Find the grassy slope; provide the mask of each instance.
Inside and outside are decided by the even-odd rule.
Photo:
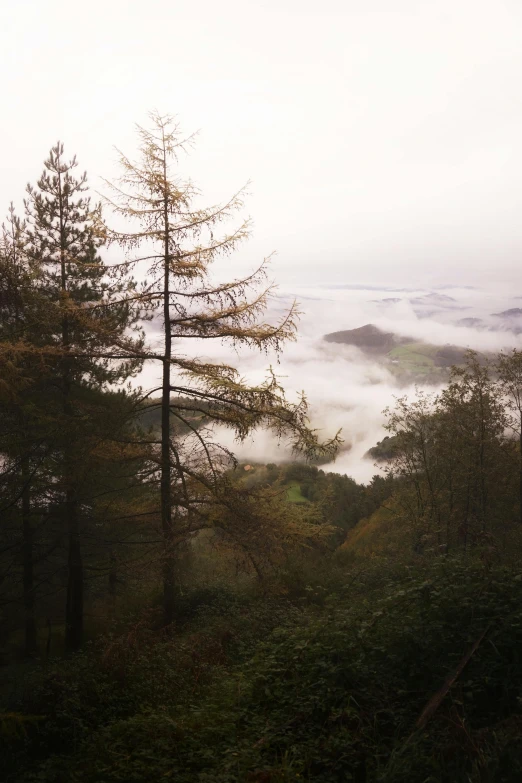
[[[253,465],[253,471],[245,473],[240,472],[238,481],[241,485],[245,486],[249,484],[254,485],[258,484],[263,485],[267,479],[267,471],[265,466],[250,463]],[[308,504],[310,501],[301,493],[300,482],[295,479],[290,481],[285,481],[282,488],[286,493],[286,501],[297,504]]]
[[[301,492],[300,485],[298,481],[291,481],[287,486],[287,500],[293,503],[309,503],[308,499],[303,496]]]
[[[404,345],[398,346],[391,350],[388,355],[390,359],[398,361],[397,369],[410,373],[421,374],[425,374],[437,370],[434,361],[434,357],[439,349],[438,346],[422,343],[409,343]]]

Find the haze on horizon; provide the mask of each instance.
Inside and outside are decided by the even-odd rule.
[[[195,148],[183,165],[211,202],[226,197],[249,179],[253,181],[247,208],[255,223],[253,240],[227,263],[227,272],[245,270],[275,249],[279,252],[273,269],[276,279],[286,284],[400,282],[413,285],[480,284],[517,275],[522,251],[522,92],[522,6],[515,0],[441,0],[437,3],[414,0],[268,0],[248,3],[226,0],[222,3],[154,0],[144,4],[130,0],[94,1],[80,10],[61,0],[21,0],[0,9],[0,56],[4,78],[0,135],[3,176],[0,191],[3,212],[11,200],[21,206],[25,184],[38,178],[46,152],[59,137],[88,171],[93,188],[100,188],[99,176],[115,174],[114,144],[130,153],[135,149],[134,122],[144,123],[151,108],[177,115],[186,131],[202,129]]]

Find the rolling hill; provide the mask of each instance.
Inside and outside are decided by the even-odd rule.
[[[325,335],[324,338],[327,342],[337,343],[356,346],[364,352],[380,354],[386,354],[403,343],[408,342],[408,338],[400,338],[392,333],[384,332],[376,326],[372,324],[368,324],[355,329],[335,332]]]
[[[325,335],[323,339],[327,342],[354,346],[369,356],[378,357],[396,377],[404,380],[421,377],[426,383],[438,383],[446,377],[450,366],[463,364],[467,348],[452,345],[438,346],[383,331],[373,324],[367,324],[356,329],[339,331]]]

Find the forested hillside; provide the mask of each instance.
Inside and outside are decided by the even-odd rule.
[[[27,188],[23,215],[9,209],[0,244],[0,778],[6,781],[133,783],[167,780],[224,783],[388,781],[397,783],[519,781],[522,775],[522,352],[501,354],[490,362],[468,351],[440,393],[398,398],[387,412],[387,433],[372,452],[380,467],[367,485],[322,468],[339,450],[342,433],[321,435],[310,426],[305,393],[292,400],[271,368],[262,384],[250,384],[233,366],[201,359],[201,340],[218,340],[276,355],[296,336],[297,304],[276,323],[265,317],[272,292],[265,264],[241,280],[215,280],[211,263],[247,238],[250,222],[238,218],[244,194],[207,208],[191,181],[180,179],[176,163],[190,143],[173,120],[153,114],[150,129],[138,128],[138,153],[121,157],[121,180],[107,184],[104,204],[92,203],[87,180],[59,142],[51,149],[40,178]],[[239,442],[256,430],[267,429],[291,447],[293,460],[285,463],[240,462],[216,435],[228,427]],[[161,380],[154,388],[141,388],[140,371],[153,363]],[[162,341],[150,338],[150,322],[160,323]]]

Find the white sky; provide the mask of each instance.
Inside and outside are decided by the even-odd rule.
[[[451,282],[483,283],[499,277],[517,280],[522,251],[522,2],[518,0],[270,0],[146,0],[92,0],[84,5],[63,0],[4,0],[0,5],[0,59],[2,79],[0,138],[0,206],[21,202],[26,181],[38,178],[47,149],[60,137],[89,172],[92,184],[99,188],[98,175],[113,175],[114,143],[132,153],[135,143],[132,127],[152,108],[178,115],[187,131],[202,129],[199,141],[185,168],[213,200],[228,196],[248,179],[253,180],[248,210],[255,219],[255,237],[234,263],[250,264],[277,248],[276,276],[284,282]]]

